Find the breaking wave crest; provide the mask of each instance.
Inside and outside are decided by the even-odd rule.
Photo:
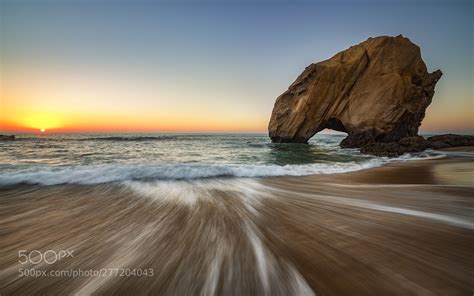
[[[111,136],[109,137],[96,137],[80,139],[82,141],[152,141],[169,140],[175,138],[171,136],[121,136],[119,137],[115,136]]]
[[[258,177],[281,176],[300,176],[318,174],[327,174],[348,172],[377,167],[389,162],[416,159],[418,158],[405,156],[397,159],[377,158],[370,159],[363,162],[331,163],[322,163],[299,165],[249,165],[185,164],[145,165],[93,165],[70,167],[37,167],[19,171],[0,173],[0,186],[6,186],[23,183],[30,184],[52,185],[65,184],[96,184],[129,181],[179,180],[189,180],[206,178],[229,177]]]
[[[70,138],[38,137],[33,138],[31,137],[24,137],[18,136],[15,141],[19,141],[48,142],[52,142],[77,141],[82,142],[86,141],[97,142],[103,141],[120,142],[130,142],[153,141],[159,141],[172,140],[177,137],[172,136],[163,135],[159,136],[108,136],[92,137]]]

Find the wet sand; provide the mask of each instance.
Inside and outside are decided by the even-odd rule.
[[[40,186],[26,185],[0,189],[0,295],[63,294],[79,294],[232,295],[393,295],[471,295],[474,291],[474,167],[473,158],[446,158],[434,160],[412,161],[346,174],[255,179],[232,179],[144,183],[132,182],[124,184]],[[73,250],[73,257],[63,258],[51,264],[45,262],[20,264],[18,250],[56,250]],[[85,270],[107,270],[102,276],[51,276],[50,271]],[[114,269],[153,270],[153,275],[112,275]],[[36,277],[20,275],[20,269],[31,269],[47,272]],[[32,257],[34,262],[41,261],[36,252]]]

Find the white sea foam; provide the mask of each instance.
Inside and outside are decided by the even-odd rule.
[[[338,173],[363,169],[381,165],[384,162],[374,161],[369,161],[365,163],[326,164],[294,165],[279,166],[277,165],[172,165],[150,166],[141,165],[139,166],[115,166],[111,165],[91,166],[86,166],[70,168],[55,169],[47,168],[31,169],[22,171],[8,172],[0,174],[0,185],[11,185],[21,183],[51,185],[71,183],[78,184],[95,184],[135,180],[147,181],[148,180],[168,180],[191,179],[218,177],[252,177],[275,176],[294,176],[316,174],[321,174]]]
[[[254,177],[277,176],[299,176],[317,174],[327,174],[349,172],[380,166],[388,162],[418,159],[411,156],[404,156],[396,159],[380,158],[371,158],[361,162],[320,163],[299,165],[257,165],[183,164],[148,165],[113,165],[109,164],[66,167],[51,167],[43,166],[20,170],[0,173],[0,186],[5,186],[23,183],[47,185],[68,184],[97,184],[114,182],[131,181],[176,180],[188,180],[204,178],[227,177]]]

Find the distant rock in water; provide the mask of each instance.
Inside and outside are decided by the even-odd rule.
[[[273,142],[282,143],[288,142],[305,143],[318,132],[327,128],[349,134],[340,144],[344,147],[358,148],[373,142],[397,142],[406,137],[416,137],[426,109],[431,102],[436,84],[442,74],[440,70],[429,73],[421,57],[420,48],[402,35],[395,37],[383,36],[369,39],[337,54],[330,59],[308,66],[287,91],[277,98],[269,124],[269,134]]]
[[[13,135],[8,136],[6,135],[0,135],[0,140],[14,140],[15,138],[15,136]]]
[[[445,134],[441,135],[438,135],[430,137],[427,139],[430,143],[432,148],[435,149],[439,149],[455,147],[466,146],[474,146],[474,136],[470,135]]]
[[[397,142],[374,142],[368,143],[361,148],[361,152],[378,156],[396,157],[405,153],[409,153],[422,151],[430,148],[433,149],[440,149],[465,146],[474,146],[474,136],[468,135],[445,134],[431,137],[425,139],[420,136],[408,137],[404,138]]]

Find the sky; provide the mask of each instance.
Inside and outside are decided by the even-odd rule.
[[[243,1],[131,1],[79,0],[51,1],[0,0],[0,131],[29,131],[44,128],[50,131],[129,131],[152,132],[266,132],[274,101],[309,64],[327,59],[340,51],[374,36],[402,34],[420,46],[429,71],[440,69],[445,73],[436,86],[436,92],[421,128],[421,132],[474,132],[473,25],[473,1],[407,1]]]

